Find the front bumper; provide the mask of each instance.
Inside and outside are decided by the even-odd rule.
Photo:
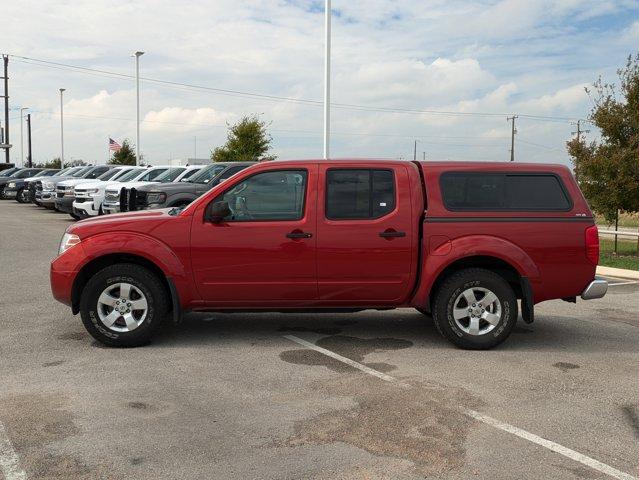
[[[4,197],[7,199],[15,199],[17,195],[17,190],[12,188],[10,189],[5,187],[4,192]]]
[[[104,201],[102,205],[103,212],[107,214],[118,213],[120,212],[120,206],[119,202],[115,203]]]
[[[97,216],[99,213],[99,209],[97,208],[93,199],[76,199],[73,203],[73,212],[82,216]]]
[[[55,205],[56,209],[65,213],[73,213],[73,205],[74,197],[63,197],[61,198],[55,198]]]
[[[588,300],[601,298],[605,296],[607,292],[608,286],[608,281],[596,279],[591,282],[581,294],[581,298],[584,300]]]

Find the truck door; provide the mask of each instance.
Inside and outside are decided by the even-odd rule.
[[[305,303],[317,300],[316,240],[317,164],[303,167],[283,167],[264,169],[229,185],[213,202],[226,201],[232,213],[219,223],[210,223],[201,218],[194,218],[191,237],[192,266],[197,287],[204,300],[220,305],[249,306],[253,300],[258,306],[279,305],[289,306],[299,302]]]
[[[405,166],[394,164],[388,166],[372,167],[345,166],[333,167],[327,164],[319,164],[320,174],[318,210],[318,288],[321,302],[335,305],[364,303],[372,305],[380,305],[397,302],[404,298],[410,289],[416,262],[412,252],[416,250],[417,232],[413,232],[414,226],[407,170]]]

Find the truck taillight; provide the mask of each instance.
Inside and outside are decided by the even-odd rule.
[[[597,226],[593,225],[593,226],[587,228],[585,232],[585,236],[586,256],[589,261],[594,265],[598,265],[599,261],[599,250],[600,252],[598,230]]]

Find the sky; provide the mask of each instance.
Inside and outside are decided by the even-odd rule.
[[[3,16],[12,20],[0,28],[0,49],[9,55],[12,161],[20,163],[20,107],[28,107],[32,115],[33,160],[40,162],[60,155],[60,87],[64,92],[65,160],[80,159],[97,164],[108,161],[108,139],[135,141],[135,110],[134,51],[141,50],[141,117],[140,150],[152,165],[195,156],[206,157],[226,140],[227,125],[254,113],[269,124],[274,154],[283,159],[321,158],[323,145],[324,2],[315,0],[138,0],[132,1],[4,0]],[[506,117],[516,114],[515,161],[570,163],[564,145],[575,129],[573,121],[586,118],[593,104],[584,89],[600,76],[611,82],[629,54],[639,52],[639,0],[333,0],[331,154],[333,158],[413,158],[415,139],[418,159],[449,160],[507,161],[510,157],[510,124]],[[596,129],[585,124],[589,140],[597,137]]]

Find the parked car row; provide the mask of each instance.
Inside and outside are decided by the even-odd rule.
[[[253,162],[214,163],[207,166],[198,165],[194,166],[132,166],[110,165],[69,167],[64,169],[12,168],[0,172],[0,199],[14,199],[21,203],[31,203],[68,214],[75,219],[81,219],[123,211],[146,209],[184,207],[211,188],[252,164]]]

